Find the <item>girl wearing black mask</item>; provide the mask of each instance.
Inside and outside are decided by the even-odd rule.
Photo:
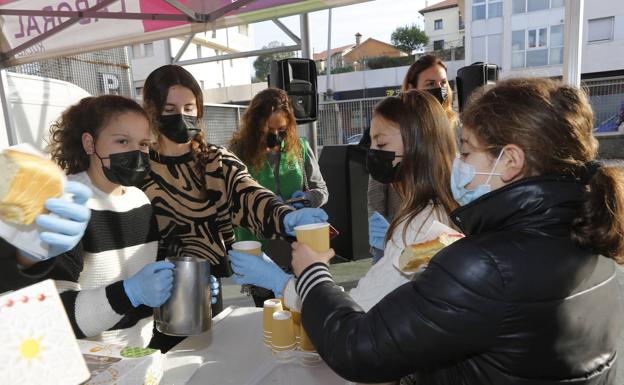
[[[243,115],[240,129],[234,134],[230,148],[248,167],[252,176],[263,186],[275,193],[279,198],[297,209],[304,207],[320,207],[328,201],[328,191],[322,176],[314,153],[305,139],[298,136],[295,116],[289,97],[285,91],[275,88],[268,88],[256,94]],[[290,246],[286,241],[261,239],[264,251],[283,268],[290,270]],[[259,288],[252,288],[252,295],[257,306],[261,307],[265,299],[275,298],[275,294]],[[236,230],[237,241],[250,240],[259,240],[252,233],[238,226]]]
[[[232,275],[226,253],[234,241],[234,226],[241,226],[266,238],[294,235],[294,226],[308,223],[325,222],[328,218],[324,211],[312,207],[296,211],[291,207],[281,203],[274,194],[257,183],[249,174],[245,165],[235,155],[224,148],[207,143],[200,128],[203,117],[203,95],[199,84],[187,70],[177,65],[165,65],[153,71],[146,79],[143,90],[144,106],[152,121],[156,139],[150,152],[151,171],[141,186],[153,204],[162,241],[161,247],[170,255],[192,256],[210,261],[213,274],[220,278]],[[166,351],[180,340],[157,333],[152,346]],[[216,315],[222,310],[222,301],[221,296],[213,306],[211,314]]]
[[[168,299],[172,285],[172,264],[164,261],[157,262],[158,233],[151,205],[146,195],[135,186],[144,179],[149,170],[148,152],[150,140],[149,120],[145,112],[136,102],[120,96],[107,95],[86,98],[65,111],[51,129],[49,149],[54,160],[69,174],[67,179],[82,183],[93,190],[93,197],[86,202],[91,211],[91,217],[81,241],[74,249],[57,257],[55,265],[47,277],[55,280],[77,338],[88,338],[114,344],[146,347],[152,334],[152,307],[158,307]]]
[[[398,194],[389,183],[395,173],[390,172],[376,177],[372,174],[369,180],[368,193],[369,235],[369,241],[374,264],[383,254],[383,245],[382,240],[387,232],[388,224],[387,220],[391,221],[399,210],[401,200]],[[411,65],[403,81],[401,92],[406,92],[413,89],[422,90],[433,95],[443,108],[452,128],[457,126],[457,117],[452,107],[453,95],[447,77],[447,70],[445,64],[437,57],[433,55],[424,55]]]

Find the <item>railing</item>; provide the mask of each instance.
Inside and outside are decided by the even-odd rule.
[[[589,95],[594,113],[594,132],[597,134],[603,134],[624,133],[624,77],[594,80],[586,80],[582,81],[582,86]]]

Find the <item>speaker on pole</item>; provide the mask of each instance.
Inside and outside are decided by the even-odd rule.
[[[463,67],[457,70],[456,82],[458,98],[458,102],[460,111],[463,111],[465,105],[473,91],[486,84],[493,84],[498,80],[499,74],[499,67],[494,64],[489,64],[480,62],[476,62],[468,66]]]
[[[268,83],[269,87],[279,88],[285,90],[289,96],[293,107],[296,119],[298,124],[313,122],[317,120],[318,112],[317,77],[316,66],[314,61],[309,59],[291,58],[271,62]]]

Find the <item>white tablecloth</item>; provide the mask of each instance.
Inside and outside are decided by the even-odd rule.
[[[338,377],[322,361],[314,366],[304,366],[296,359],[287,363],[277,361],[262,341],[262,308],[243,308],[229,307],[213,319],[212,330],[198,336],[189,337],[165,354],[163,385],[216,385],[233,384],[240,385],[287,384],[306,385],[343,385],[351,383]]]

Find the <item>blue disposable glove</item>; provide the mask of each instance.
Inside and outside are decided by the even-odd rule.
[[[284,201],[283,197],[279,195],[275,195],[275,199],[280,203],[284,203]]]
[[[291,195],[290,199],[296,199],[301,198],[308,199],[306,193],[302,191],[296,191]],[[288,204],[296,209],[299,209],[304,207],[304,202],[295,202],[293,203]]]
[[[136,307],[142,304],[151,307],[158,307],[164,303],[170,297],[173,285],[173,270],[175,265],[167,261],[160,261],[145,265],[141,270],[131,277],[123,281],[123,285],[126,293],[133,306]]]
[[[375,211],[371,216],[368,221],[369,225],[369,245],[377,249],[384,250],[384,240],[389,227],[389,223],[382,215]]]
[[[209,281],[211,292],[211,302],[212,304],[216,304],[220,290],[219,285],[217,278],[210,274]]]
[[[230,258],[231,264],[235,274],[232,277],[235,283],[242,285],[245,284],[250,284],[262,287],[273,291],[276,296],[282,296],[282,292],[288,280],[292,278],[292,275],[286,273],[278,266],[265,254],[260,257],[230,250],[228,253]]]
[[[55,215],[43,214],[36,217],[36,222],[44,231],[39,234],[40,239],[49,245],[48,259],[73,249],[82,238],[88,223],[90,216],[90,210],[86,207],[86,203],[92,194],[91,189],[80,183],[72,181],[65,182],[64,193],[73,194],[72,201],[61,198],[51,198],[45,201],[45,208]],[[27,255],[31,258],[35,256]]]
[[[288,213],[284,218],[284,224],[285,230],[287,234],[293,236],[295,235],[294,228],[301,225],[319,223],[325,223],[328,221],[328,217],[327,213],[323,210],[319,208],[304,208],[299,210]]]

